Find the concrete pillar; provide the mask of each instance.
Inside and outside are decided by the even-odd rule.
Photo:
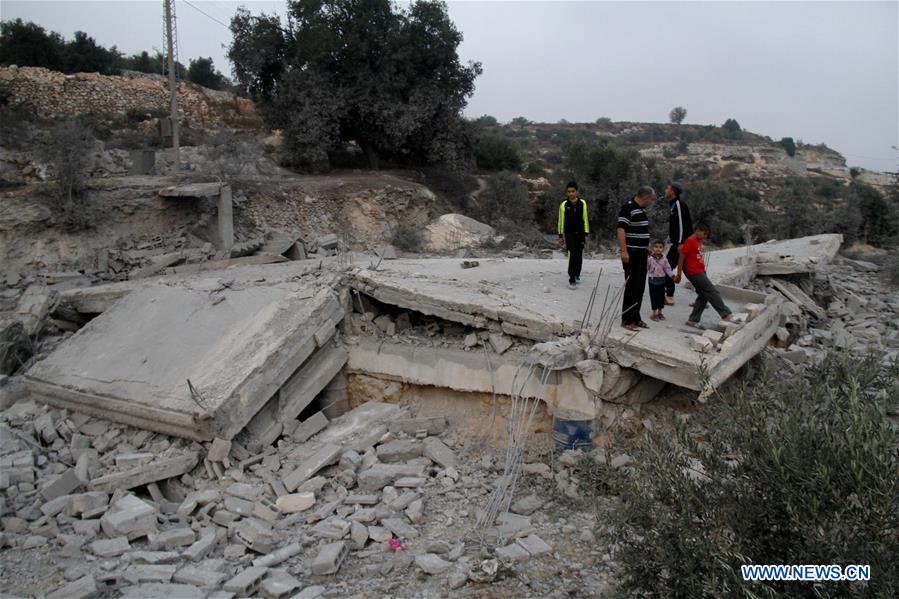
[[[230,185],[222,184],[218,200],[218,213],[217,226],[218,250],[229,252],[232,248],[234,244],[233,210],[232,201],[232,191]]]

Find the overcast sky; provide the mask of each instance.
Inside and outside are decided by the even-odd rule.
[[[677,104],[688,108],[686,123],[719,124],[732,116],[746,129],[778,139],[788,135],[808,143],[822,142],[846,155],[847,163],[877,170],[896,171],[899,122],[899,43],[896,0],[880,2],[517,2],[449,1],[449,13],[465,37],[460,52],[464,60],[479,60],[485,68],[466,112],[472,117],[490,113],[505,122],[519,115],[537,121],[593,121],[602,115],[617,120],[667,122],[668,111]],[[128,54],[162,47],[162,1],[0,0],[0,16],[5,20],[22,17],[70,38],[79,29],[87,32],[103,45],[114,45]],[[176,0],[180,60],[210,55],[219,69],[230,74],[225,47],[231,40],[226,24],[240,3],[252,11],[284,14],[285,2],[258,1]]]

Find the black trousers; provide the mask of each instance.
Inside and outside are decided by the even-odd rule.
[[[694,306],[689,319],[694,322],[700,321],[703,312],[709,302],[722,318],[732,313],[731,309],[725,304],[718,290],[708,277],[705,272],[692,275],[687,275],[687,277],[694,287],[697,294],[697,298],[694,303]]]
[[[649,292],[652,310],[662,310],[666,304],[664,303],[666,286],[664,283],[658,284],[654,284],[650,281],[649,286]]]
[[[673,272],[676,272],[676,269],[679,258],[678,246],[673,243],[667,254],[667,259]],[[674,297],[675,287],[675,283],[671,277],[666,276],[665,287],[665,294],[670,297]]]
[[[622,310],[622,324],[635,324],[641,321],[640,312],[646,284],[647,266],[647,251],[643,249],[628,248],[629,261],[623,264],[626,282],[623,295]]]
[[[583,259],[583,251],[586,237],[582,234],[565,234],[565,243],[569,255],[568,270],[569,282],[574,282],[581,274]]]

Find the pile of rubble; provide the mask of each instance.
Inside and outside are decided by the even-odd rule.
[[[277,444],[253,455],[239,443],[217,439],[205,446],[22,401],[0,414],[0,483],[1,546],[21,550],[41,548],[54,556],[55,571],[45,580],[30,580],[38,588],[56,587],[46,597],[74,599],[117,589],[125,597],[310,597],[342,595],[352,587],[363,591],[372,584],[364,579],[334,577],[343,570],[379,577],[406,577],[409,568],[444,588],[494,580],[515,564],[553,553],[529,517],[547,502],[532,495],[519,499],[486,535],[499,547],[486,553],[470,535],[475,508],[488,493],[492,458],[462,466],[443,417],[413,418],[398,405],[369,402],[330,422],[320,412],[295,425]],[[530,463],[525,470],[552,479],[548,465]],[[20,564],[18,586],[29,578],[27,564]],[[17,566],[7,552],[6,575]]]
[[[883,352],[884,360],[889,361],[899,354],[899,296],[885,285],[879,276],[880,267],[873,263],[838,256],[832,263],[820,267],[813,276],[806,275],[787,278],[760,278],[757,284],[768,288],[766,292],[780,294],[785,298],[783,326],[778,329],[774,341],[775,351],[789,361],[796,364],[817,360],[831,349],[845,350],[858,355],[866,355],[872,352]]]

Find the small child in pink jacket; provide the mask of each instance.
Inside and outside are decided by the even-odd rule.
[[[662,313],[665,303],[665,288],[666,276],[673,278],[672,270],[668,261],[663,252],[664,248],[663,242],[659,240],[655,240],[652,245],[652,252],[647,259],[647,272],[652,312],[651,319],[655,321],[666,319]]]

